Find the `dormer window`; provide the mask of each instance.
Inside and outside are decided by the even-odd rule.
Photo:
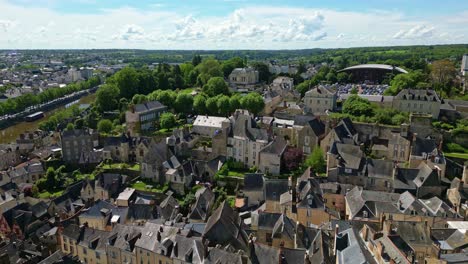
[[[368,218],[368,212],[367,211],[363,211],[363,218]]]

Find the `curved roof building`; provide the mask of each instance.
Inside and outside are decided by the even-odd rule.
[[[337,72],[346,72],[352,75],[351,80],[354,82],[363,82],[368,81],[374,83],[380,83],[386,78],[387,74],[391,73],[396,74],[404,73],[408,73],[407,71],[401,68],[395,66],[382,64],[360,64],[362,65],[357,65],[345,68]]]

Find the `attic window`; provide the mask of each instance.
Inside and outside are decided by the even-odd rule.
[[[363,211],[363,218],[368,218],[368,212],[367,211]]]

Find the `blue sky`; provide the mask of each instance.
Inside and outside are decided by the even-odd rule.
[[[176,0],[16,0],[0,0],[0,48],[132,48],[155,49],[271,49],[322,48],[426,44],[468,43],[468,1],[443,1],[401,0],[355,0],[351,1],[325,0],[292,1],[264,0],[204,0],[198,1]]]

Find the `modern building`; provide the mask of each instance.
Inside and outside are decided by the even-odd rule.
[[[155,128],[156,121],[158,121],[161,114],[167,111],[167,106],[164,105],[157,101],[152,101],[144,103],[135,105],[130,110],[126,112],[126,123],[128,129],[132,135],[141,133],[139,132],[149,131]]]
[[[345,68],[337,72],[345,72],[351,75],[352,82],[360,83],[367,82],[376,83],[380,83],[388,77],[388,75],[394,75],[404,73],[408,73],[407,71],[401,68],[395,66],[382,64],[364,64],[360,65],[357,65]]]
[[[324,115],[327,110],[332,111],[336,110],[337,93],[325,87],[318,86],[305,93],[304,102],[304,112],[309,113],[316,115]]]

